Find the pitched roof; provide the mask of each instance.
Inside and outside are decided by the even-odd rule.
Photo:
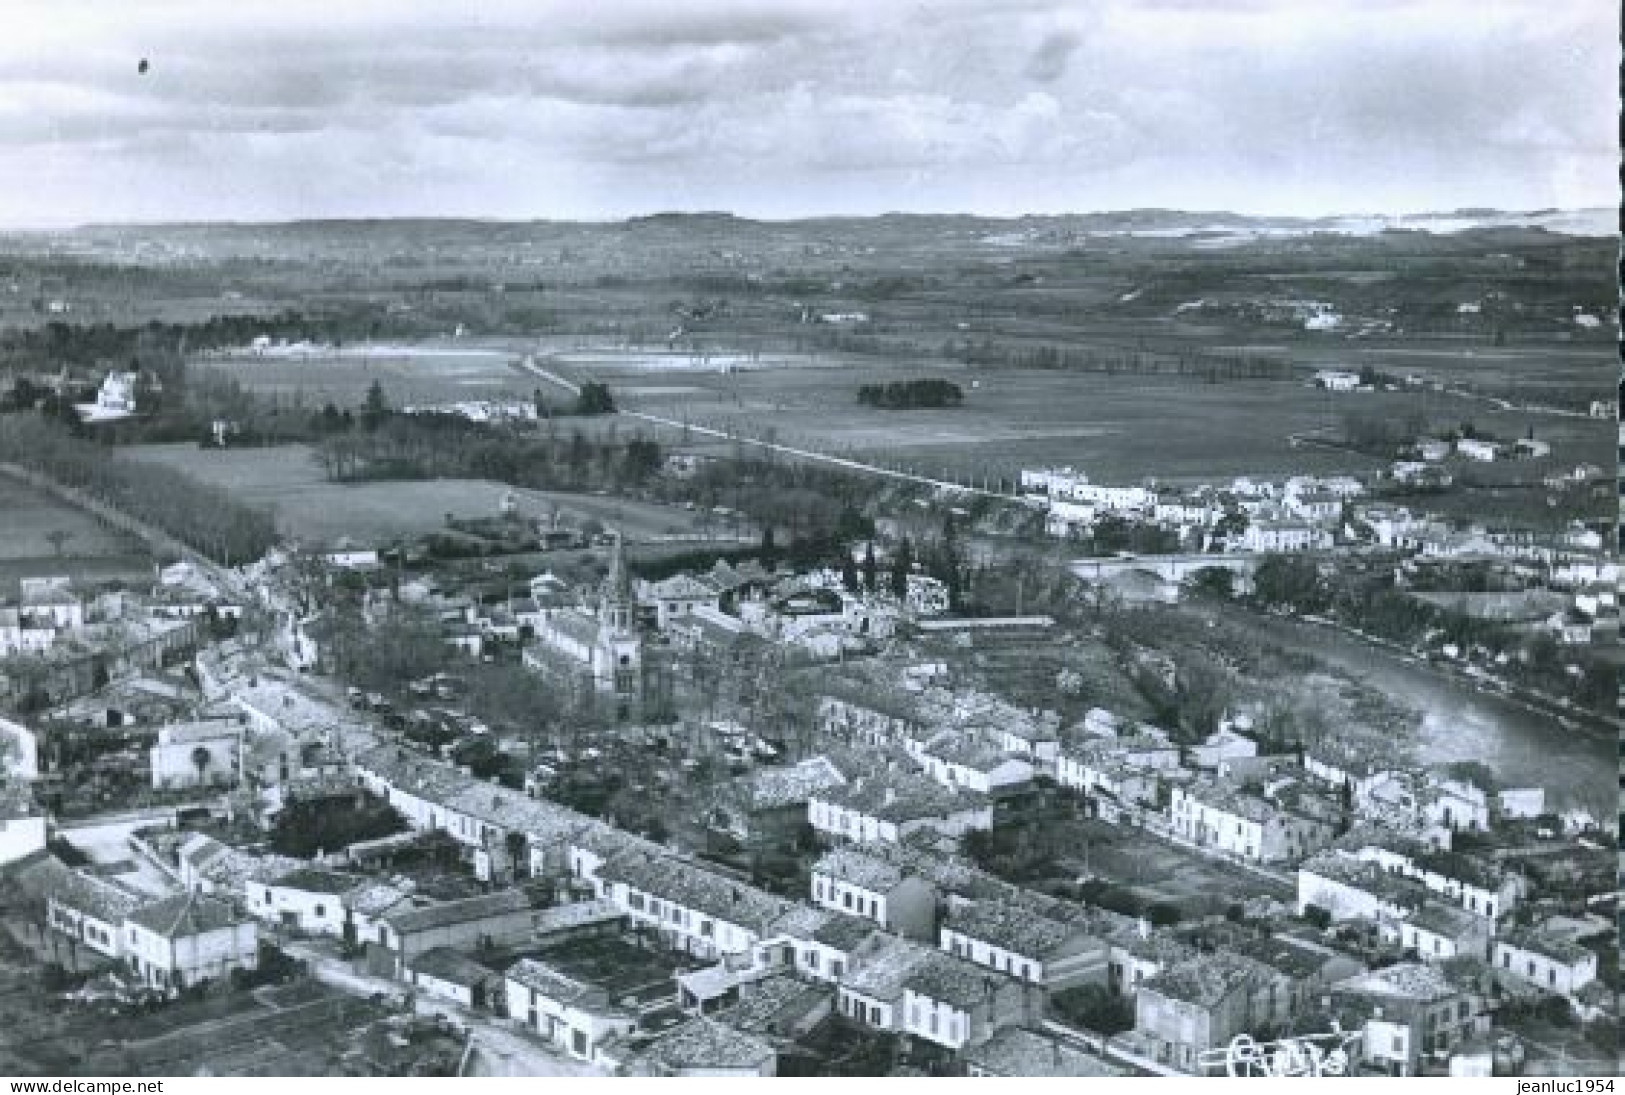
[[[141,897],[112,884],[69,867],[51,854],[23,868],[17,875],[19,883],[26,889],[86,915],[107,923],[117,923],[143,903]]]
[[[533,907],[529,896],[517,889],[506,889],[487,894],[389,913],[383,919],[401,935],[495,917],[530,911]]]
[[[496,976],[495,972],[462,953],[450,947],[436,947],[422,953],[411,960],[409,964],[413,971],[443,981],[466,987],[472,987]]]
[[[826,853],[812,866],[812,872],[854,885],[871,892],[882,893],[888,892],[902,882],[906,876],[902,870],[880,858],[855,848],[841,847]]]
[[[588,1001],[603,1003],[608,999],[604,991],[567,975],[550,965],[532,958],[525,958],[507,969],[505,978],[535,992],[540,996],[565,1005]]]
[[[248,920],[240,916],[226,903],[192,892],[188,892],[144,906],[130,913],[126,919],[149,931],[169,939],[189,937],[229,929]]]
[[[1053,1038],[1020,1028],[1008,1027],[996,1033],[985,1043],[965,1049],[960,1057],[983,1072],[1002,1077],[1105,1077],[1125,1075],[1125,1071],[1094,1055],[1061,1043]]]
[[[778,809],[805,805],[813,795],[821,791],[846,785],[847,779],[828,758],[820,755],[808,759],[789,767],[765,767],[731,782],[727,790],[741,804],[752,810]]]
[[[759,1068],[776,1058],[776,1051],[769,1043],[717,1020],[701,1016],[696,1017],[658,1036],[638,1051],[634,1059],[648,1068],[670,1070]]]
[[[985,901],[964,906],[951,912],[944,928],[992,944],[1025,957],[1041,959],[1074,937],[1085,934],[1083,926],[1050,919],[1030,910],[994,901]]]
[[[748,884],[714,872],[699,865],[667,855],[654,855],[634,848],[611,856],[599,870],[599,878],[607,882],[619,882],[663,900],[763,934],[790,907],[791,903]]]

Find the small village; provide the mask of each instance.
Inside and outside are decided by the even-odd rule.
[[[541,528],[571,560],[516,583],[362,544],[281,547],[246,568],[187,558],[158,568],[149,587],[93,592],[66,578],[23,579],[0,616],[12,698],[5,718],[4,944],[8,976],[47,985],[46,1036],[61,1065],[119,1071],[203,1068],[195,1032],[211,1031],[209,1067],[384,1075],[1197,1075],[1223,1073],[1237,1037],[1314,1046],[1349,1074],[1539,1076],[1610,1054],[1618,1017],[1612,822],[1540,785],[1507,783],[1485,763],[1423,764],[1375,723],[1312,734],[1246,698],[1168,725],[1066,662],[1074,651],[1108,647],[1175,692],[1186,687],[1179,658],[1107,632],[1171,602],[1255,595],[1293,560],[1374,554],[1417,586],[1469,568],[1507,591],[1473,594],[1560,651],[1617,628],[1612,563],[1583,526],[1543,539],[1453,528],[1350,477],[1249,480],[1182,489],[1100,486],[1072,469],[1023,473],[1023,501],[1053,536],[1088,537],[1106,521],[1162,530],[1178,550],[1080,557],[1073,572],[1114,606],[1088,626],[1040,610],[996,617],[954,613],[955,593],[882,537],[839,567],[797,571],[772,553],[652,580],[634,577],[621,533]],[[1426,633],[1409,656],[1479,680],[1515,679],[1513,654]],[[1423,466],[1446,467],[1423,440]]]

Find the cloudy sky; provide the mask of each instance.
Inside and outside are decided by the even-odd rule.
[[[724,209],[759,217],[892,211],[1057,212],[1152,206],[1291,214],[1424,211],[1483,205],[1522,209],[1615,203],[1618,7],[1612,0],[729,0],[499,0],[463,5],[433,0],[5,0],[0,46],[0,225],[50,225],[85,221],[443,215],[513,218],[608,218],[668,209]]]

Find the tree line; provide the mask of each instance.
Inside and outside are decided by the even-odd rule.
[[[858,389],[857,399],[860,404],[885,409],[912,409],[958,407],[963,401],[963,390],[957,385],[944,379],[931,378],[864,385]]]
[[[143,523],[149,524],[221,564],[236,565],[259,559],[277,540],[274,520],[268,512],[242,503],[226,491],[201,483],[173,468],[112,460],[106,447],[73,435],[61,423],[35,415],[10,415],[0,419],[0,460],[15,463],[73,489],[77,489]]]

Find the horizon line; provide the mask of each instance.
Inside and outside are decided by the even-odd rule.
[[[372,224],[427,222],[496,225],[614,225],[658,218],[721,218],[750,223],[786,225],[816,221],[852,221],[913,218],[967,219],[993,221],[1053,220],[1145,214],[1283,221],[1305,223],[1353,219],[1416,220],[1476,215],[1487,216],[1549,217],[1609,211],[1607,204],[1527,209],[1475,206],[1402,212],[1342,211],[1313,214],[1245,212],[1226,209],[1192,209],[1164,206],[1137,206],[1058,212],[992,213],[963,210],[888,210],[870,213],[804,213],[780,216],[753,216],[720,209],[657,209],[646,212],[594,217],[492,216],[441,213],[323,215],[267,218],[139,218],[104,220],[35,221],[0,224],[0,234],[49,234],[101,229],[145,229],[207,227],[282,227],[311,224],[361,223]]]

